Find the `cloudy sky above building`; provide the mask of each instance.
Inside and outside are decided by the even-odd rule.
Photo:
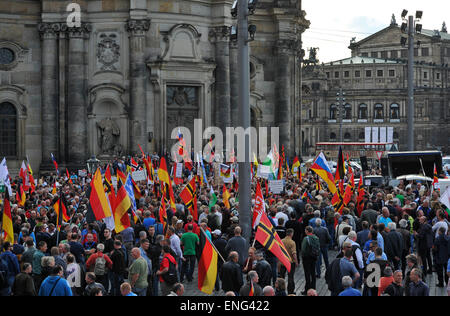
[[[409,10],[408,15],[415,15],[417,9],[423,11],[422,25],[424,29],[441,30],[444,20],[450,32],[450,0],[431,0],[427,1],[411,0],[406,1],[390,0],[364,1],[358,0],[346,0],[342,1],[330,0],[302,0],[302,9],[306,11],[306,17],[311,23],[310,28],[302,35],[303,47],[306,52],[306,59],[309,55],[309,47],[319,47],[318,56],[320,62],[328,62],[350,57],[351,53],[348,47],[353,36],[358,41],[390,25],[392,14],[395,14],[397,24],[401,24],[401,13],[403,9]]]

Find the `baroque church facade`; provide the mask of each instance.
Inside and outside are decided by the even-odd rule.
[[[389,26],[370,36],[357,42],[353,40],[350,44],[351,56],[345,59],[321,64],[317,62],[317,58],[310,58],[303,68],[301,123],[301,155],[310,156],[315,155],[315,144],[319,142],[340,142],[340,107],[337,96],[341,88],[345,95],[345,100],[342,104],[342,142],[364,143],[367,139],[365,129],[369,127],[376,132],[369,142],[393,142],[400,151],[407,150],[407,110],[408,102],[407,83],[408,79],[407,72],[408,47],[401,44],[401,37],[407,37],[393,18]],[[422,29],[421,33],[415,35],[414,92],[414,138],[415,150],[440,150],[445,154],[450,152],[450,35],[444,22],[441,29],[432,30]]]
[[[18,170],[22,161],[28,157],[32,167],[51,170],[51,152],[60,164],[73,168],[85,166],[86,160],[95,154],[99,159],[140,152],[139,145],[147,152],[165,152],[171,147],[171,131],[179,125],[194,130],[194,119],[202,119],[203,128],[216,125],[222,129],[239,126],[237,44],[230,39],[230,27],[238,22],[230,16],[233,0],[86,0],[71,1],[51,0],[1,0],[0,8],[0,156],[6,156],[10,170]],[[310,26],[299,0],[260,0],[249,22],[257,27],[255,39],[250,45],[250,101],[252,127],[279,127],[280,143],[284,145],[288,156],[300,151],[301,60],[303,56],[300,36]],[[66,7],[73,2],[81,6],[81,26],[69,27],[66,21],[69,14]]]

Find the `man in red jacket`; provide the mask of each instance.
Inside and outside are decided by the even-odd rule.
[[[87,271],[91,271],[95,273],[97,281],[102,284],[107,292],[108,292],[109,283],[107,269],[112,269],[113,264],[111,260],[107,255],[103,253],[104,249],[104,245],[100,243],[97,246],[97,252],[91,255],[86,263],[86,267]],[[97,263],[97,259],[99,259],[98,261]]]

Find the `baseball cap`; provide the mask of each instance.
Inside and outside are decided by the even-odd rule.
[[[221,235],[221,231],[218,229],[217,229],[213,231],[213,234],[219,236]]]

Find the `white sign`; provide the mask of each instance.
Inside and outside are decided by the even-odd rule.
[[[258,167],[257,173],[257,177],[261,178],[268,179],[270,172],[270,166],[266,166],[266,165],[259,164]]]
[[[112,176],[111,179],[111,181],[114,187],[117,188],[117,182],[118,184],[117,177],[116,176]]]
[[[146,171],[144,170],[139,170],[141,171],[136,171],[132,173],[132,177],[134,181],[143,181],[147,179]]]
[[[386,127],[380,127],[380,143],[385,143],[387,139],[386,136],[387,136],[386,133]]]
[[[87,171],[85,170],[78,170],[78,176],[81,177],[86,177],[87,175]]]
[[[372,127],[372,142],[374,143],[378,143],[378,127]]]
[[[387,130],[387,142],[389,143],[393,143],[394,139],[393,138],[393,132],[394,128],[392,127],[388,127]]]
[[[446,189],[450,187],[450,179],[438,179],[438,184],[441,194],[446,192],[448,190]]]
[[[282,180],[269,180],[269,191],[275,194],[279,194],[283,192],[284,188],[284,181]]]
[[[365,186],[370,186],[371,184],[371,180],[369,179],[364,181]]]
[[[370,143],[371,141],[371,127],[365,127],[365,143]]]
[[[174,175],[178,178],[182,178],[183,164],[184,163],[177,163],[176,166],[176,175]]]

